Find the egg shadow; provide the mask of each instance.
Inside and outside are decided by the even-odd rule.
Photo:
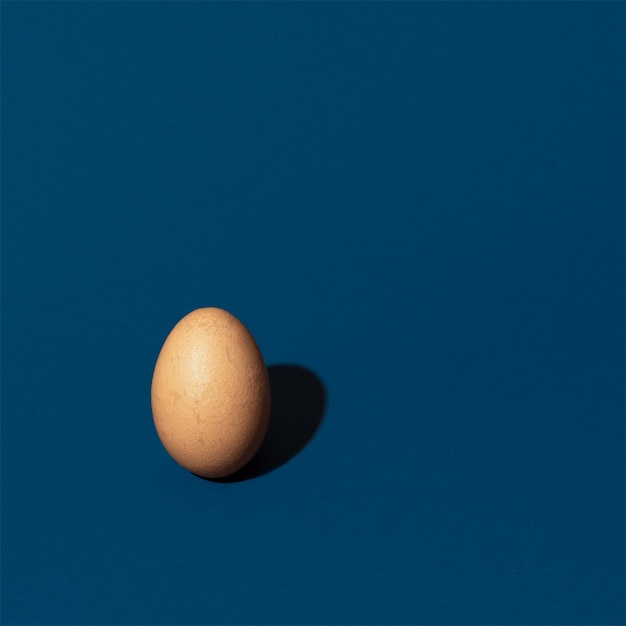
[[[268,366],[271,397],[271,412],[267,434],[258,452],[246,466],[229,476],[212,480],[212,482],[228,483],[245,481],[259,477],[277,469],[288,462],[307,446],[321,427],[326,409],[327,397],[325,387],[317,375],[305,367],[289,364],[280,364]]]

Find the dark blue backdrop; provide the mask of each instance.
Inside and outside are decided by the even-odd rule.
[[[2,2],[2,624],[624,624],[624,3],[32,3]],[[180,317],[201,305],[226,307],[251,328],[269,364],[292,363],[314,372],[327,392],[324,423],[308,447],[279,469],[250,480],[222,485],[201,480],[178,467],[165,453],[153,429],[149,399],[152,368],[165,336]]]

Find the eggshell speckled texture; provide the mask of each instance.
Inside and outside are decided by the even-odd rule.
[[[223,309],[210,307],[195,310],[179,321],[168,336],[158,356],[152,380],[151,397],[154,422],[159,438],[170,455],[181,465],[195,474],[209,478],[224,477],[243,467],[254,455],[264,439],[269,421],[270,395],[268,375],[262,355],[252,335],[238,319]]]

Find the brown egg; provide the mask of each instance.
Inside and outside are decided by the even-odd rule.
[[[209,478],[224,477],[243,467],[254,455],[264,439],[269,421],[270,403],[269,379],[262,355],[252,335],[238,319],[223,309],[211,307],[194,310],[179,321],[168,336],[158,356],[152,380],[151,397],[154,422],[159,438],[170,455],[182,466],[195,474]]]

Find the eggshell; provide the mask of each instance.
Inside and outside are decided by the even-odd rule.
[[[168,336],[157,359],[152,380],[151,397],[154,422],[159,438],[170,455],[181,465],[195,474],[208,478],[224,477],[243,467],[254,455],[262,443],[268,427],[270,408],[270,392],[268,374],[262,355],[252,335],[238,319],[223,309],[211,307],[194,310],[179,321]]]

